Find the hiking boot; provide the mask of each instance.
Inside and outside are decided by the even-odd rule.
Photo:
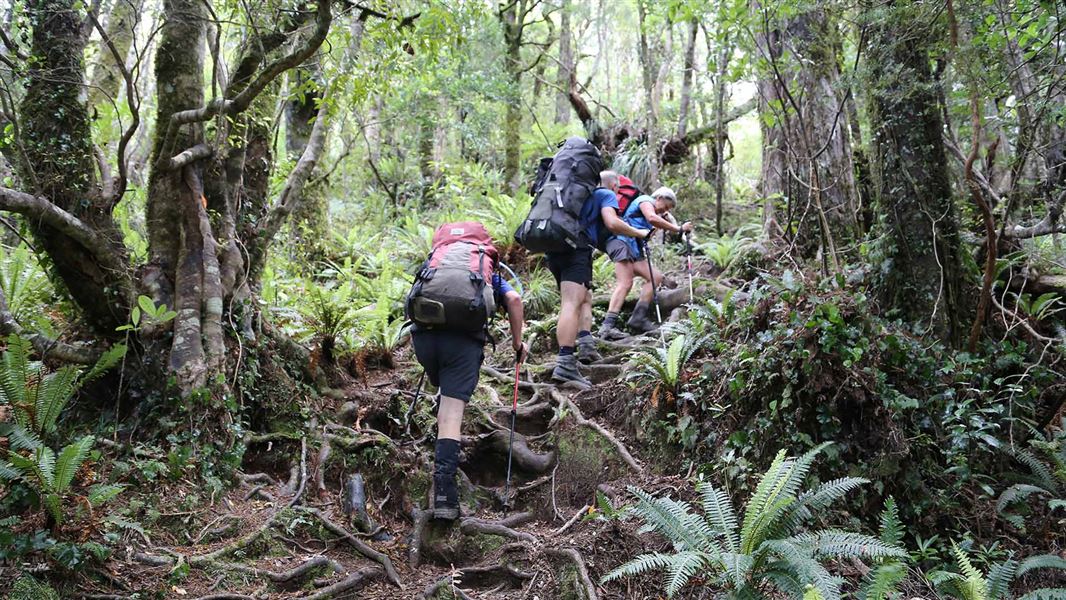
[[[659,325],[652,320],[650,313],[651,308],[650,304],[643,302],[638,302],[631,316],[627,322],[627,328],[636,333],[646,333],[656,331]]]
[[[456,475],[459,459],[459,440],[441,438],[436,441],[433,486],[432,516],[436,519],[447,520],[456,520],[459,516],[458,489],[456,479]]]
[[[605,340],[618,341],[630,336],[621,330],[614,324],[610,324],[604,323],[598,331],[598,337]]]
[[[579,363],[590,364],[603,359],[603,356],[597,351],[594,337],[590,335],[577,339],[577,354]]]
[[[434,485],[433,508],[432,515],[434,519],[443,520],[456,520],[459,516],[458,491],[455,474],[447,475],[435,474],[433,478]]]
[[[573,382],[579,386],[587,388],[591,387],[591,383],[579,372],[577,355],[571,354],[569,355],[558,355],[556,366],[552,373],[552,380],[559,383]]]

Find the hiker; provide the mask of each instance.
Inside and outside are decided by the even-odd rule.
[[[584,386],[591,385],[579,370],[578,362],[591,363],[601,358],[595,347],[595,338],[591,335],[592,321],[592,246],[600,237],[601,227],[614,234],[642,240],[652,233],[651,227],[642,229],[629,225],[618,216],[616,191],[619,187],[619,175],[613,171],[601,171],[600,185],[585,201],[580,214],[580,221],[585,237],[585,245],[570,252],[546,254],[548,267],[559,285],[561,304],[557,326],[558,358],[551,378],[558,382],[572,381]]]
[[[610,299],[607,314],[598,332],[599,338],[613,340],[621,339],[627,336],[616,326],[619,313],[633,284],[634,276],[639,276],[645,281],[632,314],[626,325],[630,332],[641,333],[655,330],[658,326],[650,314],[654,288],[661,284],[663,277],[662,271],[650,272],[650,263],[645,255],[646,244],[631,237],[615,234],[608,239],[605,250],[614,264],[616,284]],[[692,226],[691,221],[678,225],[675,220],[665,218],[676,205],[676,196],[672,189],[664,186],[657,189],[650,195],[641,195],[631,202],[624,211],[622,218],[628,225],[642,230],[655,228],[675,232],[691,232]]]
[[[529,348],[523,341],[524,310],[520,295],[497,273],[498,253],[487,230],[477,221],[442,224],[434,234],[431,254],[420,270],[406,301],[407,316],[413,322],[412,343],[418,360],[432,384],[438,388],[437,436],[434,463],[432,516],[438,519],[453,520],[459,517],[458,491],[456,477],[459,460],[461,427],[464,409],[478,383],[490,321],[498,306],[506,312],[511,330],[511,342],[516,362],[523,362]]]

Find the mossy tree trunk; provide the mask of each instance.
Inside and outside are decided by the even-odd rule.
[[[958,343],[965,328],[959,320],[965,309],[961,301],[962,279],[958,226],[943,141],[943,126],[928,52],[938,32],[933,6],[892,1],[868,11],[868,107],[873,139],[872,173],[876,206],[882,217],[883,236],[881,262],[873,271],[881,273],[880,289],[884,304],[906,320],[928,326],[936,336],[950,343]]]

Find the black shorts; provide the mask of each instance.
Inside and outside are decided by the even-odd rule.
[[[578,283],[591,289],[593,276],[592,259],[592,248],[586,248],[567,253],[557,254],[546,254],[547,266],[559,285],[564,281]]]
[[[448,331],[421,330],[412,332],[412,341],[417,359],[424,369],[431,383],[439,389],[442,395],[466,402],[470,400],[479,381],[480,368],[484,357],[484,343],[467,333]]]

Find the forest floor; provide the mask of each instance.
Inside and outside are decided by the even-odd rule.
[[[125,553],[116,552],[105,566],[108,582],[86,580],[79,588],[85,598],[161,597],[218,599],[433,598],[656,598],[655,584],[649,577],[614,585],[604,594],[597,582],[606,573],[646,548],[649,539],[637,537],[636,524],[611,518],[612,508],[624,503],[627,485],[685,495],[684,477],[659,475],[660,452],[627,438],[631,390],[621,382],[626,356],[636,345],[657,343],[658,337],[600,344],[605,358],[587,369],[596,385],[585,392],[548,384],[552,356],[534,356],[521,377],[515,443],[514,474],[507,502],[504,492],[513,372],[503,350],[487,358],[478,390],[464,418],[461,476],[463,516],[454,523],[429,520],[426,510],[433,451],[433,394],[422,394],[408,435],[404,431],[417,374],[410,356],[400,356],[396,370],[375,371],[347,388],[342,396],[313,407],[315,428],[302,434],[265,435],[251,441],[237,486],[209,504],[189,509],[187,497],[203,491],[177,484],[165,490],[155,525],[143,535],[127,532]],[[361,471],[362,481],[353,482],[354,472]]]

